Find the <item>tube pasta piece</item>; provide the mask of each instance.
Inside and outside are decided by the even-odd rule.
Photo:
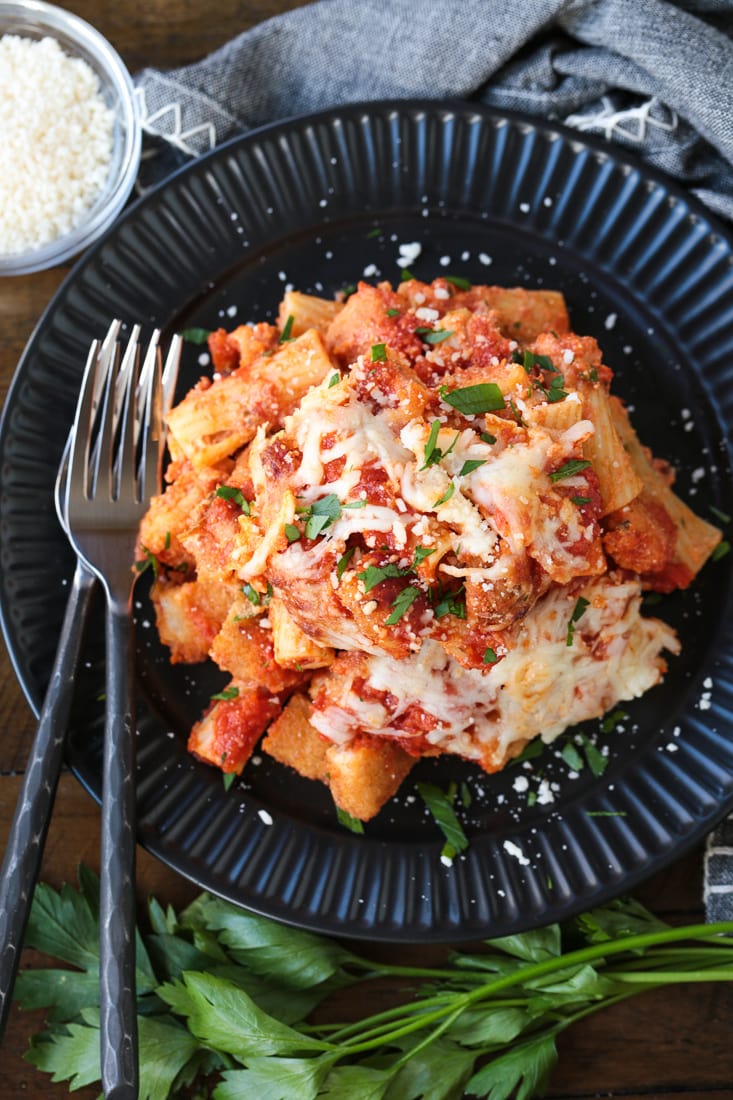
[[[270,725],[262,744],[263,750],[280,762],[292,768],[305,777],[326,783],[328,774],[328,752],[332,744],[317,731],[310,722],[311,703],[307,695],[296,692],[290,699],[278,717]]]
[[[252,617],[247,614],[242,598],[233,604],[229,615],[211,644],[210,655],[220,668],[231,673],[236,682],[256,685],[269,692],[276,693],[291,689],[303,680],[302,671],[281,666],[275,659],[272,631],[268,617]],[[244,609],[246,618],[240,614],[240,609]]]
[[[326,667],[331,664],[335,656],[334,648],[320,645],[305,633],[292,618],[282,600],[273,597],[268,606],[268,616],[271,628],[275,663],[285,669],[307,670]]]
[[[188,742],[188,750],[199,759],[220,768],[226,773],[240,773],[265,729],[279,714],[281,705],[278,699],[264,693],[255,687],[242,687],[233,684],[221,694],[231,696],[214,701],[205,714],[192,728]]]
[[[610,397],[599,383],[586,388],[583,393],[584,412],[594,425],[593,435],[585,442],[584,452],[597,474],[602,504],[602,514],[607,515],[620,509],[636,498],[642,490],[644,482],[633,459],[626,446],[626,440],[619,431],[619,415],[615,410],[620,404],[615,400],[612,408]]]
[[[278,327],[281,333],[287,328],[291,337],[299,336],[312,328],[324,335],[331,323],[344,307],[342,302],[322,298],[290,289],[284,295],[278,310]]]
[[[667,480],[649,458],[649,454],[640,442],[621,402],[612,397],[611,406],[616,428],[645,491],[645,498],[664,511],[676,530],[673,555],[662,566],[647,574],[645,579],[650,587],[663,591],[687,587],[705,563],[722,538],[721,531],[698,516],[675,494]]]

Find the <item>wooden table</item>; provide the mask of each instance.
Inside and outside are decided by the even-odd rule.
[[[643,996],[578,1024],[561,1042],[561,1060],[549,1095],[556,1098],[617,1097],[662,1100],[710,1100],[733,1096],[733,989],[727,985],[690,986]],[[127,0],[115,5],[98,5],[95,0],[74,0],[65,5],[93,23],[111,39],[132,71],[147,65],[166,67],[192,62],[255,23],[297,5],[291,0],[206,0]],[[62,776],[42,872],[43,879],[55,886],[73,880],[80,860],[98,869],[99,809],[69,772]],[[0,282],[0,393],[3,399],[24,344],[50,297],[65,276],[67,268]],[[0,844],[5,842],[35,724],[3,650],[0,677]],[[14,1006],[0,1059],[0,1097],[45,1100],[68,1095],[65,1084],[55,1085],[21,1059],[29,1037],[42,1023],[41,1013],[22,1013]],[[659,915],[676,923],[701,920],[702,849],[698,849],[646,883],[637,895]],[[152,893],[177,907],[195,895],[194,887],[140,850],[138,888],[140,901]],[[404,949],[381,948],[382,956],[404,958]],[[41,960],[32,952],[25,952],[22,966],[38,965]],[[98,1096],[96,1087],[77,1092],[82,1100]],[[378,1000],[369,1005],[362,990],[360,1007],[377,1010]],[[416,961],[428,953],[410,949]]]

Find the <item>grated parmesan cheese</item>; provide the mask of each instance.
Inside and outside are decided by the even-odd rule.
[[[0,177],[0,254],[16,254],[41,247],[77,228],[104,186],[112,158],[114,115],[101,98],[98,77],[85,61],[67,56],[55,39],[46,37],[39,42],[13,34],[0,37],[0,132],[2,136],[3,168]]]

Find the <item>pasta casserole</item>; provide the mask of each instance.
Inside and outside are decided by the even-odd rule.
[[[556,292],[468,285],[464,280],[439,279],[361,285],[344,301],[330,301],[289,290],[281,301],[277,324],[251,324],[209,334],[214,376],[203,378],[168,415],[171,460],[165,491],[153,500],[140,528],[138,558],[156,563],[152,594],[160,637],[177,663],[211,659],[232,678],[190,732],[190,752],[227,773],[241,772],[256,744],[302,774],[327,784],[338,807],[356,819],[370,819],[395,792],[417,759],[451,752],[495,773],[537,736],[548,742],[568,727],[642,694],[659,681],[680,643],[668,624],[640,613],[642,593],[687,587],[721,537],[673,493],[673,470],[639,443],[622,402],[610,393],[611,373],[594,338],[572,333],[563,297]]]

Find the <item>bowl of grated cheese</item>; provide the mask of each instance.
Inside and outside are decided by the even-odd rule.
[[[45,269],[67,262],[99,237],[119,215],[134,186],[141,156],[141,132],[131,77],[117,52],[95,28],[72,13],[38,0],[0,0],[0,197],[0,275],[16,275]]]

